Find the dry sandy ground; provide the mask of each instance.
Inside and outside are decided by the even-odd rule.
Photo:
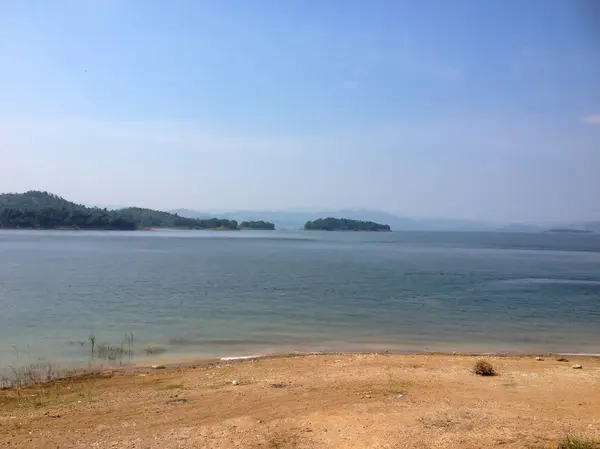
[[[560,362],[549,356],[540,362],[531,357],[490,357],[500,376],[479,378],[471,372],[475,357],[442,355],[316,355],[307,356],[257,360],[201,367],[114,375],[110,377],[66,380],[50,385],[21,390],[19,399],[15,390],[0,392],[0,447],[23,448],[245,448],[382,448],[555,448],[557,439],[568,434],[600,440],[600,360],[586,358]],[[576,362],[584,365],[582,370],[571,369]],[[240,385],[231,384],[236,378]]]

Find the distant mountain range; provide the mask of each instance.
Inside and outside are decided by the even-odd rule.
[[[588,230],[589,230],[596,233],[600,233],[600,221],[594,221],[592,222],[587,222],[583,224],[583,229]]]
[[[257,210],[253,211],[212,212],[181,209],[162,211],[134,207],[124,208],[101,208],[79,205],[47,192],[31,191],[20,194],[0,194],[0,227],[41,228],[66,228],[133,229],[140,227],[156,227],[213,228],[224,228],[237,229],[240,222],[243,229],[274,224],[277,230],[297,230],[303,228],[307,222],[326,218],[341,218],[388,225],[395,231],[466,231],[543,232],[553,229],[565,232],[579,232],[584,231],[600,233],[600,221],[594,221],[578,223],[546,223],[542,225],[515,223],[505,226],[501,226],[474,220],[440,219],[419,219],[399,216],[385,212],[363,209],[350,209],[311,211],[286,210],[280,211]]]
[[[444,219],[420,219],[398,216],[385,212],[363,209],[355,210],[347,209],[327,210],[311,212],[303,211],[270,211],[266,210],[246,211],[237,211],[218,213],[220,217],[240,221],[265,220],[274,223],[277,229],[298,230],[308,221],[327,217],[346,218],[354,220],[371,221],[378,223],[390,225],[391,229],[395,231],[466,231],[542,232],[552,227],[518,223],[514,223],[506,226],[501,226],[474,220]],[[175,209],[168,211],[184,217],[195,218],[205,218],[216,215],[214,213],[187,209]],[[589,222],[566,226],[573,229],[590,230],[594,232],[600,232],[600,222]]]
[[[499,229],[500,231],[509,232],[543,232],[546,228],[540,226],[527,224],[517,223],[512,223]]]
[[[277,229],[296,230],[302,228],[307,221],[311,221],[320,218],[333,217],[340,218],[346,218],[357,220],[371,221],[384,224],[389,224],[393,230],[406,230],[418,228],[418,223],[409,218],[402,218],[383,212],[360,210],[337,210],[317,212],[289,211],[260,211],[235,211],[218,214],[219,216],[228,218],[239,217],[239,221],[264,220],[274,223]],[[186,209],[177,209],[169,212],[176,213],[181,216],[193,218],[201,218],[212,215],[208,212],[203,212]]]
[[[443,219],[421,219],[399,216],[386,212],[364,209],[314,210],[286,210],[280,211],[258,210],[246,210],[226,212],[198,211],[183,208],[163,211],[135,207],[117,208],[107,208],[91,207],[74,203],[51,193],[39,191],[31,191],[23,193],[0,193],[0,228],[27,228],[130,229],[160,227],[178,227],[199,229],[226,228],[231,229],[246,228],[272,229],[274,225],[277,230],[298,230],[304,227],[307,222],[327,218],[346,219],[388,225],[393,231],[474,231],[527,232],[532,233],[550,231],[571,232],[589,232],[600,233],[600,221],[533,224],[514,223],[504,226],[473,220]]]

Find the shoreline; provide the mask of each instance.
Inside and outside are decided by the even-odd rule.
[[[325,351],[287,352],[267,354],[204,357],[192,356],[169,357],[159,356],[142,358],[139,363],[124,364],[120,366],[104,363],[95,363],[91,361],[78,363],[64,363],[69,367],[60,369],[61,363],[43,362],[16,366],[0,367],[6,373],[9,369],[15,377],[11,379],[5,376],[0,377],[0,391],[18,388],[26,388],[36,385],[45,385],[63,381],[67,379],[75,380],[92,376],[133,375],[159,371],[170,372],[207,367],[222,366],[259,361],[271,361],[310,357],[367,357],[372,356],[399,357],[421,357],[444,358],[450,357],[476,359],[483,358],[525,360],[534,360],[538,358],[559,360],[567,357],[585,360],[600,360],[600,353],[546,352],[459,352],[407,350],[393,350],[391,351]],[[48,368],[52,369],[53,375],[49,377],[34,377]]]
[[[328,352],[300,352],[259,355],[246,355],[191,359],[193,360],[180,360],[165,358],[160,363],[146,364],[119,367],[109,371],[133,373],[161,370],[176,370],[223,365],[256,361],[266,361],[310,357],[326,357],[337,356],[344,357],[379,356],[395,356],[440,357],[487,358],[502,359],[535,360],[536,357],[549,358],[560,358],[571,357],[575,359],[600,360],[600,353],[516,353],[472,352],[402,351],[366,352],[354,351]]]
[[[160,359],[160,366],[175,369],[196,366],[221,364],[260,360],[271,360],[313,356],[421,356],[444,357],[482,357],[528,359],[538,357],[568,357],[592,359],[600,358],[600,353],[575,353],[553,352],[456,352],[434,351],[407,351],[398,350],[396,351],[321,351],[299,352],[265,354],[196,358],[186,360],[167,357]],[[133,370],[142,369],[156,369],[151,367],[158,364],[153,363],[152,365],[142,364],[125,367]]]

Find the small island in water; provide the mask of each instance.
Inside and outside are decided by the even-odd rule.
[[[337,218],[330,217],[326,218],[320,218],[313,221],[309,221],[304,225],[303,230],[344,231],[360,231],[383,232],[387,232],[391,231],[390,225],[376,223],[371,221],[363,221],[344,218]]]
[[[136,207],[132,207],[114,210],[86,206],[74,203],[51,193],[39,191],[29,191],[21,194],[15,193],[0,194],[0,229],[52,229],[75,230],[135,230],[140,229],[163,228],[210,230],[214,229],[223,230],[238,230],[242,228],[253,229],[275,229],[274,224],[262,221],[242,223],[241,228],[235,220],[212,218],[188,218],[162,211]]]
[[[272,223],[260,220],[258,221],[244,221],[240,223],[240,229],[257,230],[275,230],[275,225]]]

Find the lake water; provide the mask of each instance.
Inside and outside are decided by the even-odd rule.
[[[166,351],[162,356],[230,356],[295,351],[362,350],[543,351],[600,353],[600,235],[477,233],[382,233],[158,231],[120,232],[0,231],[0,367],[40,360],[75,362],[90,358],[89,333],[96,335],[96,346],[119,343],[132,332],[134,357],[144,356],[147,345]]]

